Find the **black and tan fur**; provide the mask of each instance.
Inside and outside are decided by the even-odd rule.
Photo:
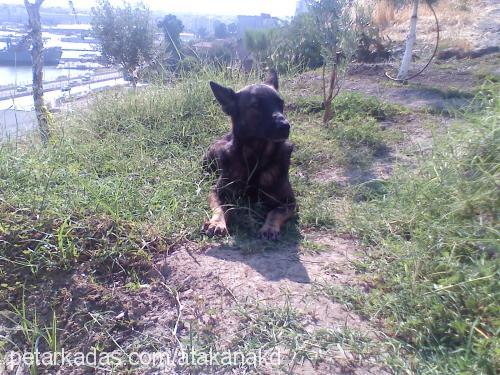
[[[269,209],[265,222],[259,232],[260,236],[267,239],[277,239],[283,224],[294,214],[296,207],[294,194],[289,181],[290,156],[293,150],[293,144],[288,140],[290,126],[283,113],[284,103],[278,92],[278,76],[273,70],[265,82],[248,86],[237,92],[210,81],[211,89],[224,112],[231,117],[232,130],[221,139],[217,140],[210,148],[204,159],[204,165],[206,170],[216,173],[218,180],[209,197],[210,206],[213,212],[211,219],[204,223],[202,231],[209,236],[228,234],[226,208],[234,198],[243,196],[260,201]]]

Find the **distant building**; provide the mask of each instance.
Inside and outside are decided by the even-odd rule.
[[[279,26],[279,19],[275,17],[271,17],[270,14],[262,13],[261,15],[257,16],[237,15],[237,34],[239,38],[243,38],[246,30],[259,29],[267,29]]]
[[[25,7],[22,5],[0,4],[0,8],[1,20],[2,23],[24,23],[28,22],[28,19]]]
[[[193,33],[185,32],[181,32],[179,36],[180,38],[183,42],[189,42],[195,39],[195,34]]]
[[[189,19],[189,23],[186,22],[184,18],[181,18],[186,30],[188,30],[197,33],[203,29],[205,34],[201,36],[204,37],[210,34],[213,34],[214,30],[214,20],[212,16],[194,16]]]

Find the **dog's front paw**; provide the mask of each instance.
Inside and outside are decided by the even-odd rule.
[[[228,231],[227,228],[226,223],[222,221],[212,220],[207,220],[203,225],[202,230],[201,228],[202,233],[210,237],[217,236],[224,236],[228,235]]]
[[[272,240],[276,240],[280,237],[280,232],[279,228],[273,226],[265,225],[259,230],[259,237],[263,239]]]

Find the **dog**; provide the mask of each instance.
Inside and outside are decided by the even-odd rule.
[[[296,208],[295,196],[289,181],[290,159],[294,146],[288,139],[290,132],[290,125],[284,114],[284,102],[278,91],[279,85],[277,71],[271,70],[265,82],[248,86],[237,92],[231,89],[210,81],[210,87],[223,112],[230,117],[232,128],[230,132],[211,145],[203,160],[204,171],[217,175],[217,183],[209,195],[209,203],[212,210],[212,217],[203,224],[202,232],[208,236],[223,236],[228,234],[228,224],[227,205],[239,197],[247,197],[254,201],[259,201],[269,210],[265,222],[259,231],[259,237],[273,241],[278,239],[283,224],[294,215]]]

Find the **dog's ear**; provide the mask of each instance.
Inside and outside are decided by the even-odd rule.
[[[209,82],[212,91],[215,97],[220,104],[224,112],[228,115],[232,115],[236,114],[237,110],[237,100],[236,93],[230,88],[225,87],[218,84],[212,81]]]
[[[265,82],[264,83],[273,87],[277,90],[279,89],[279,84],[277,71],[275,69],[271,69],[268,74],[268,76]]]

